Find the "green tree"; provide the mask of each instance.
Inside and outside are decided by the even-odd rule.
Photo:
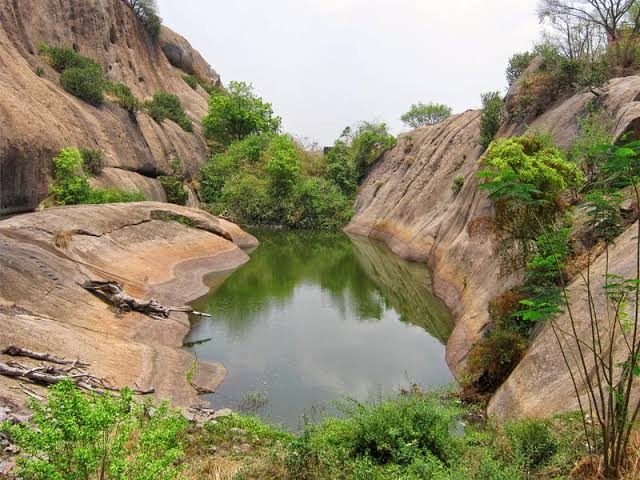
[[[357,172],[355,164],[351,154],[351,150],[348,144],[348,131],[345,131],[326,154],[325,159],[327,168],[326,177],[336,185],[346,196],[352,196],[355,192],[357,188]]]
[[[264,101],[254,93],[252,85],[242,82],[231,81],[228,87],[228,92],[213,91],[209,99],[208,115],[203,118],[204,133],[209,140],[223,147],[228,147],[232,142],[240,140],[250,135],[256,135],[268,133],[276,133],[280,130],[281,118],[274,115],[271,104]]]
[[[275,194],[281,196],[287,196],[291,192],[299,174],[299,166],[298,151],[295,143],[290,137],[283,135],[274,137],[266,151],[267,162],[266,165],[266,172],[269,176],[271,180],[272,189]]]
[[[531,52],[525,52],[521,53],[516,53],[510,57],[506,71],[506,75],[508,84],[510,86],[521,76],[524,71],[529,65],[534,58],[535,58],[536,54]]]
[[[141,22],[154,39],[158,37],[161,30],[162,20],[158,14],[158,9],[155,0],[124,0],[132,9]]]
[[[488,92],[481,95],[482,104],[483,106],[480,127],[480,143],[484,149],[487,149],[495,137],[500,128],[504,115],[504,102],[499,91],[495,92]]]
[[[351,146],[352,156],[358,176],[358,180],[362,179],[366,172],[367,167],[380,157],[385,151],[395,146],[397,141],[395,137],[389,133],[386,123],[379,123],[363,122],[358,127],[356,131],[351,138]]]
[[[423,104],[425,103],[418,103],[411,106],[410,110],[401,116],[401,120],[407,125],[414,129],[423,126],[436,124],[448,118],[452,113],[452,109],[448,106],[443,104],[433,103]]]

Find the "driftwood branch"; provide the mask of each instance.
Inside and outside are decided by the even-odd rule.
[[[61,365],[70,365],[74,367],[88,367],[89,364],[76,360],[69,360],[45,353],[37,352],[15,346],[9,346],[2,350],[3,354],[15,357],[24,357]]]
[[[35,367],[30,367],[13,360],[6,363],[0,362],[0,375],[21,380],[25,380],[38,385],[47,386],[54,385],[64,380],[69,380],[73,382],[80,388],[90,391],[101,393],[108,391],[120,391],[120,389],[113,386],[106,380],[92,375],[84,370],[89,364],[78,360],[69,360],[46,353],[37,352],[14,346],[10,346],[1,351],[5,354],[16,357],[25,357],[55,364],[56,365],[47,365],[43,364]],[[132,390],[134,394],[145,395],[154,393],[154,389],[141,389],[137,387]],[[21,383],[23,390],[29,396],[37,395],[33,391],[25,391],[26,387]]]
[[[124,311],[135,311],[145,314],[154,318],[169,318],[171,312],[180,312],[191,313],[202,316],[208,316],[210,315],[195,311],[190,307],[167,307],[162,305],[153,298],[147,301],[142,300],[132,297],[125,292],[122,285],[114,281],[88,281],[83,284],[84,288],[94,293],[117,308]]]

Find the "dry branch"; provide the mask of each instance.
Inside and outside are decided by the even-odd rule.
[[[114,281],[88,281],[83,284],[84,288],[96,294],[109,303],[121,310],[126,311],[134,311],[142,313],[155,318],[168,318],[171,312],[180,312],[191,313],[202,316],[208,316],[210,315],[195,311],[190,307],[166,307],[162,305],[153,298],[147,301],[142,300],[132,297],[125,292],[122,285]]]
[[[57,384],[64,380],[70,380],[75,383],[78,387],[94,392],[102,393],[106,391],[116,392],[121,390],[111,385],[107,380],[90,374],[80,369],[79,365],[89,365],[78,360],[70,362],[51,355],[34,352],[16,347],[12,347],[14,352],[22,352],[22,356],[26,356],[30,358],[36,358],[40,360],[46,357],[55,359],[55,363],[66,362],[62,365],[72,365],[68,368],[58,368],[51,365],[42,365],[38,367],[30,368],[15,361],[6,363],[0,362],[0,375],[21,380],[27,380],[35,384],[47,386]],[[144,390],[137,388],[131,390],[137,395],[148,395],[154,393],[154,388]],[[79,373],[70,373],[75,370]],[[27,351],[30,355],[23,354]]]
[[[37,360],[44,361],[61,365],[70,365],[73,367],[88,367],[89,364],[76,360],[69,360],[55,356],[50,354],[33,351],[15,346],[7,346],[2,352],[3,354],[15,357],[22,357],[31,358]]]

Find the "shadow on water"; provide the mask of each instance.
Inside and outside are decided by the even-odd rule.
[[[444,344],[452,328],[450,317],[444,305],[431,292],[431,278],[426,267],[401,260],[380,244],[361,238],[350,238],[340,233],[285,231],[254,231],[261,243],[248,264],[234,272],[211,276],[207,280],[212,289],[209,294],[193,303],[194,308],[211,314],[214,318],[194,318],[188,341],[211,340],[191,347],[200,359],[223,362],[230,372],[218,392],[209,398],[217,406],[241,407],[248,398],[265,398],[265,403],[257,408],[258,414],[293,428],[308,409],[344,396],[364,399],[374,391],[388,392],[411,381],[429,387],[444,385],[452,380],[444,359]]]

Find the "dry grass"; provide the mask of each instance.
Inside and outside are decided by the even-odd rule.
[[[183,476],[184,480],[232,480],[242,468],[242,463],[233,459],[223,458],[219,458],[213,454],[206,456],[200,456],[192,460],[188,463]]]
[[[57,248],[63,249],[67,249],[73,237],[73,232],[69,230],[65,230],[63,231],[59,231],[55,233],[54,238],[54,243]]]
[[[603,460],[601,456],[594,455],[585,457],[579,460],[574,468],[571,472],[570,477],[576,480],[605,480],[604,471]],[[640,430],[636,429],[632,434],[631,441],[627,452],[628,458],[627,464],[623,468],[620,478],[620,480],[640,480]]]

